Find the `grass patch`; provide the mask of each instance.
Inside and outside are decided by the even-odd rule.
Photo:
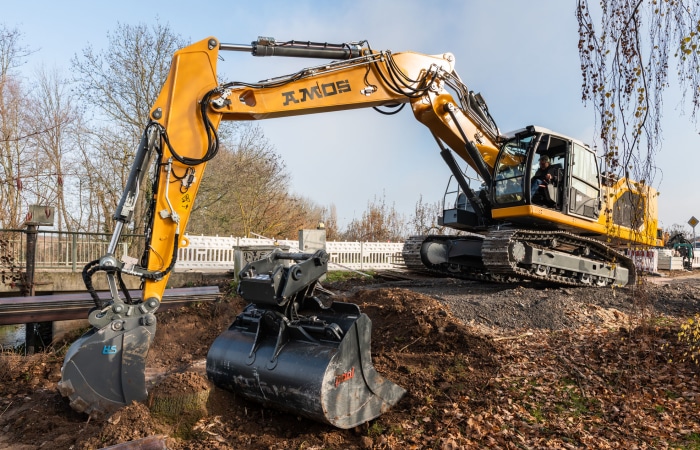
[[[529,410],[531,416],[535,419],[536,423],[543,423],[545,418],[544,419],[544,414],[542,409],[539,405]]]
[[[351,271],[329,271],[326,275],[326,282],[331,283],[346,281],[354,279],[369,279],[368,277],[359,273]],[[376,274],[376,272],[370,271],[368,272],[363,272],[370,276],[369,278],[373,278]]]
[[[700,450],[700,433],[693,432],[686,437],[684,441],[671,443],[671,448],[677,449],[688,450]]]
[[[385,430],[384,426],[378,423],[379,422],[375,422],[369,427],[368,431],[368,435],[371,437],[379,436],[383,434]]]

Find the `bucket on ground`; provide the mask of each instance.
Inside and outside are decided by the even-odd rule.
[[[213,342],[207,357],[207,376],[218,386],[238,393],[244,397],[275,409],[286,411],[341,428],[351,428],[377,417],[397,403],[405,393],[404,389],[381,376],[373,366],[371,358],[371,321],[354,303],[334,302],[327,307],[314,295],[318,279],[326,272],[328,255],[321,250],[313,254],[274,252],[265,259],[248,264],[241,272],[239,291],[243,297],[251,302],[228,329]]]

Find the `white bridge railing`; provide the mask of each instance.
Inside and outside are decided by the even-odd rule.
[[[299,242],[295,240],[282,240],[230,237],[206,236],[185,236],[189,241],[189,246],[179,249],[175,270],[180,271],[192,270],[223,271],[238,271],[246,263],[263,257],[275,248],[281,248],[286,251],[299,252]],[[346,242],[326,241],[326,250],[330,256],[329,265],[329,270],[367,270],[390,269],[404,264],[402,255],[403,243],[363,242]]]

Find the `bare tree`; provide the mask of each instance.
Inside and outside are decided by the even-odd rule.
[[[31,136],[29,140],[36,153],[35,168],[36,202],[56,206],[57,229],[73,231],[79,227],[78,217],[73,216],[73,211],[66,201],[67,187],[75,185],[76,180],[81,176],[78,165],[71,164],[75,159],[72,145],[79,130],[74,125],[77,119],[77,110],[74,105],[68,81],[56,70],[50,71],[42,69],[36,74],[35,88],[30,96],[33,107],[29,111],[29,120],[44,131]]]
[[[339,227],[337,216],[337,210],[335,204],[331,204],[328,208],[324,208],[322,212],[321,221],[324,225],[326,232],[326,239],[330,241],[337,241],[341,239],[341,231]]]
[[[0,182],[0,192],[4,200],[0,220],[4,226],[17,227],[23,223],[27,205],[33,203],[59,205],[59,218],[66,222],[68,211],[64,204],[63,183],[65,176],[63,169],[65,148],[64,135],[73,113],[66,82],[56,73],[39,72],[32,82],[33,90],[26,90],[15,70],[31,52],[20,45],[20,32],[0,27],[0,165],[2,169],[2,178]]]
[[[411,229],[410,234],[414,235],[437,234],[445,234],[447,228],[438,224],[438,216],[442,215],[443,209],[440,202],[428,203],[423,203],[423,198],[422,194],[416,204],[414,214],[409,221]]]
[[[285,203],[283,208],[280,211],[281,213],[279,230],[276,236],[296,239],[298,236],[298,231],[302,229],[316,229],[322,221],[324,208],[319,205],[309,198],[290,195],[290,201]]]
[[[293,237],[300,228],[315,227],[321,219],[322,209],[309,200],[289,194],[289,175],[281,158],[265,137],[260,126],[239,125],[234,134],[224,141],[216,158],[208,165],[203,178],[188,227],[191,233],[248,236],[252,233],[273,237]]]
[[[107,33],[108,41],[108,48],[101,52],[97,52],[89,45],[83,50],[81,57],[75,56],[72,62],[84,101],[96,109],[116,127],[128,132],[137,138],[148,121],[150,109],[154,103],[168,74],[172,57],[175,51],[188,44],[183,38],[173,33],[169,26],[158,23],[150,27],[144,24],[134,25],[118,24],[115,30]]]
[[[0,196],[3,200],[0,206],[0,226],[7,227],[19,227],[23,220],[23,208],[26,203],[23,198],[23,175],[29,172],[30,159],[27,143],[25,137],[33,132],[28,129],[29,122],[26,118],[26,110],[23,106],[25,102],[24,93],[19,77],[14,73],[16,68],[24,64],[23,60],[30,52],[21,46],[21,33],[15,29],[10,29],[0,26]]]
[[[363,214],[362,218],[351,221],[346,231],[343,235],[344,239],[350,241],[402,241],[406,236],[406,228],[405,219],[396,211],[394,206],[389,207],[386,203],[386,199],[384,195],[380,200],[376,198],[368,203],[367,209]]]
[[[693,238],[693,234],[691,230],[688,230],[687,226],[682,225],[678,224],[673,224],[665,230],[665,234],[664,239],[666,242],[671,237],[679,235],[691,242]]]
[[[685,98],[689,96],[693,119],[700,105],[700,73],[697,69],[700,62],[700,2],[696,0],[604,0],[592,10],[588,0],[577,0],[577,13],[580,37],[579,48],[583,78],[582,92],[584,101],[592,103],[597,113],[597,126],[608,170],[619,175],[629,172],[638,180],[651,184],[656,174],[654,158],[661,145],[661,120],[664,90],[669,86],[669,74],[672,57],[676,60],[676,74]]]
[[[30,161],[28,147],[26,139],[19,139],[24,133],[24,127],[27,122],[24,115],[25,111],[21,106],[24,100],[20,84],[17,80],[6,76],[0,86],[0,171],[0,196],[3,200],[0,206],[0,223],[3,227],[16,228],[22,223],[23,193],[24,177],[30,170]]]
[[[4,24],[0,24],[0,84],[5,80],[3,79],[15,69],[19,67],[25,63],[25,58],[33,53],[26,47],[21,44],[22,34],[17,28],[7,28]]]
[[[91,188],[102,190],[92,195],[102,210],[98,212],[106,219],[99,219],[101,231],[110,231],[113,225],[108,219],[116,208],[132,162],[143,128],[149,122],[149,112],[159,93],[168,73],[172,56],[176,50],[186,45],[184,40],[172,32],[168,26],[157,23],[153,26],[119,24],[114,31],[108,33],[108,48],[98,53],[90,46],[86,47],[80,56],[74,56],[72,63],[82,101],[86,108],[107,121],[109,125],[88,124],[92,129],[91,138],[81,143],[85,162],[91,165],[90,179],[86,181]],[[143,230],[145,205],[141,202],[134,214],[134,230]]]

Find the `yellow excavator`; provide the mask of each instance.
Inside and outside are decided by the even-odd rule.
[[[482,280],[550,283],[578,286],[620,286],[636,282],[633,262],[618,250],[625,246],[659,246],[656,191],[643,183],[603,175],[595,152],[582,142],[534,125],[501,134],[482,96],[469,90],[456,73],[453,54],[427,55],[411,52],[375,51],[366,41],[337,44],[260,38],[248,45],[225,44],[212,37],[175,52],[169,74],[152,110],[114,218],[115,229],[106,255],[84,267],[83,278],[97,305],[88,316],[93,328],[71,346],[65,358],[59,389],[76,410],[97,416],[146,397],[145,359],[156,330],[156,313],[180,247],[188,245],[184,233],[207,162],[215,158],[219,145],[217,130],[221,121],[247,121],[361,108],[397,111],[409,103],[417,120],[428,128],[452,174],[446,190],[441,224],[459,231],[450,236],[418,236],[407,240],[403,256],[408,266],[441,274]],[[275,252],[246,266],[240,273],[239,292],[250,304],[212,345],[207,358],[207,375],[215,384],[263,404],[345,429],[375,418],[399,401],[405,390],[379,375],[372,365],[370,348],[371,322],[355,304],[321,301],[319,280],[327,269],[328,255],[322,250],[312,254]],[[256,83],[218,82],[216,64],[222,51],[244,51],[256,56],[279,56],[326,59],[322,64]],[[141,191],[148,193],[147,247],[140,258],[115,257],[121,233],[130,222]],[[91,280],[97,272],[105,272],[112,297],[106,303],[97,296]],[[124,274],[142,279],[142,298],[130,298],[123,282]],[[458,160],[474,169],[481,185],[473,189]],[[537,170],[545,165],[547,176]]]

